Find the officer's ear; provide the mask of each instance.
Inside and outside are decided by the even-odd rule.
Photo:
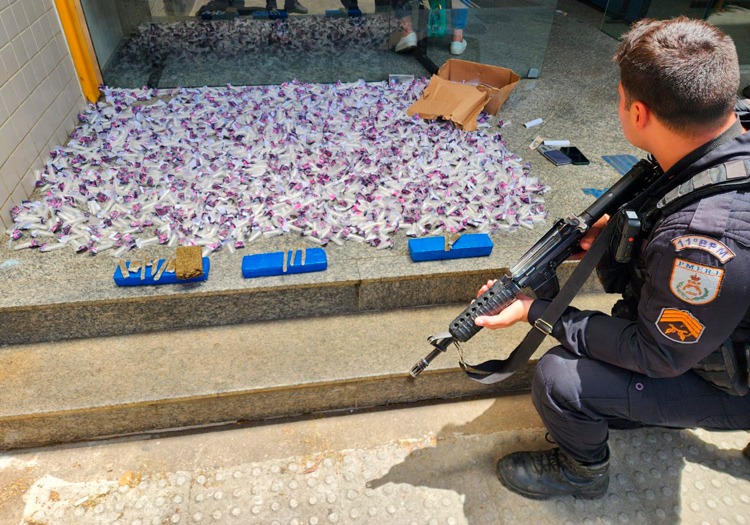
[[[638,101],[633,101],[631,105],[629,113],[630,113],[631,122],[635,130],[642,131],[650,124],[653,118],[653,114],[645,103]]]

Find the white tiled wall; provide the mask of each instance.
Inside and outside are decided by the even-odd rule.
[[[77,115],[85,105],[81,89],[55,7],[52,0],[0,0],[0,227],[0,236],[11,226],[10,211],[13,205],[28,197],[34,188],[35,171],[40,169],[49,157],[49,151],[56,145],[64,144],[77,122]]]

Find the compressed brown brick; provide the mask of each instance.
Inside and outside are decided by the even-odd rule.
[[[176,267],[175,271],[177,279],[190,279],[203,276],[202,248],[199,246],[189,246],[187,247],[178,247],[176,250]]]

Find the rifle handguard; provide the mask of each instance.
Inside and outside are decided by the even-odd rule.
[[[505,276],[496,281],[493,285],[474,301],[458,316],[450,323],[449,330],[452,336],[459,342],[466,342],[483,328],[475,324],[475,319],[480,316],[493,316],[500,313],[516,300],[516,295],[522,291],[509,277]]]

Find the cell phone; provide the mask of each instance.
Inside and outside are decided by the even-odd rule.
[[[571,147],[561,147],[559,150],[571,159],[573,165],[588,165],[590,162],[577,147],[569,146]]]
[[[557,166],[562,165],[571,164],[572,161],[571,158],[566,155],[559,150],[551,146],[540,145],[537,149],[542,155],[550,161]]]

